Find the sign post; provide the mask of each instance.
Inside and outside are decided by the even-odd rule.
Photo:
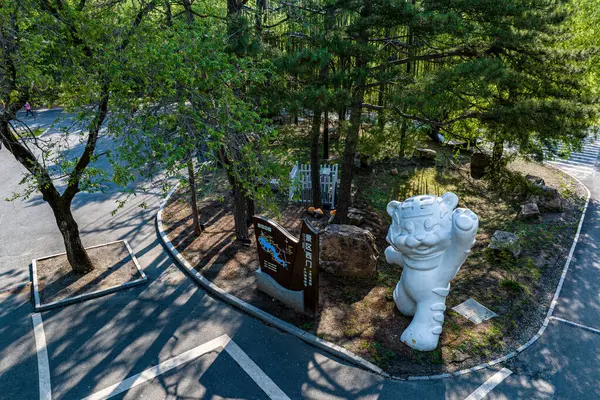
[[[303,219],[300,239],[295,238],[281,226],[268,218],[253,216],[260,267],[256,272],[257,283],[260,290],[279,300],[300,312],[313,315],[317,312],[319,287],[318,273],[319,269],[319,235],[317,230],[305,220]]]

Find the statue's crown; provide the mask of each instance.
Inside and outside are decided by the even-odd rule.
[[[403,202],[401,208],[401,218],[409,218],[420,217],[433,214],[440,211],[440,204],[443,200],[437,196],[425,195],[418,195],[420,196],[415,196],[408,199]]]

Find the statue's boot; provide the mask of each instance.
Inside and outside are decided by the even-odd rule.
[[[414,316],[416,311],[416,302],[409,297],[404,286],[403,282],[404,278],[402,278],[397,284],[395,289],[393,293],[393,298],[398,309],[403,315],[410,316]]]
[[[437,347],[442,329],[444,319],[445,303],[446,297],[449,293],[450,285],[448,284],[446,288],[434,288],[427,298],[417,302],[416,313],[411,323],[401,336],[401,340],[410,347],[422,351],[432,351]]]

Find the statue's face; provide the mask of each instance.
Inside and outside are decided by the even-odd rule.
[[[396,250],[407,256],[418,259],[424,259],[432,257],[447,249],[451,241],[451,210],[441,198],[434,196],[416,196],[400,204],[391,217],[393,221],[388,233],[387,240]]]

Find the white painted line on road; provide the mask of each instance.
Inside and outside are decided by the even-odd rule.
[[[512,371],[506,368],[504,368],[495,374],[485,382],[478,388],[468,396],[465,400],[481,400],[499,384],[512,374]]]
[[[167,360],[138,374],[124,380],[118,383],[108,387],[87,397],[83,400],[107,399],[126,391],[140,384],[152,379],[181,365],[219,348],[224,346],[229,338],[226,334],[185,352],[180,355]]]
[[[38,364],[39,386],[40,400],[51,400],[51,387],[50,372],[48,356],[45,336],[41,314],[35,312],[32,317]]]
[[[552,164],[560,167],[569,169],[581,172],[591,173],[594,169],[593,166],[585,166],[572,164],[564,163],[565,162],[550,161],[549,164]]]
[[[35,307],[34,307],[37,311],[37,309],[40,305],[41,302],[38,289],[37,270],[37,262],[34,258],[34,260],[32,260],[32,282],[33,286],[34,302]]]
[[[284,400],[290,400],[275,384],[246,354],[228,335],[225,334],[204,344],[196,347],[133,376],[97,392],[83,399],[84,400],[96,400],[107,399],[122,393],[136,386],[153,379],[160,375],[191,361],[205,354],[216,350],[222,348],[231,356],[271,399]]]
[[[554,320],[558,321],[577,327],[599,334],[600,334],[600,329],[593,328],[588,326],[571,321],[563,319],[558,317],[552,316],[548,318]]]
[[[232,339],[225,347],[225,349],[229,354],[264,392],[268,395],[270,399],[283,400],[290,400],[288,396],[284,393],[280,389],[248,356]]]
[[[546,316],[546,320],[552,315],[557,304],[563,285],[577,246],[587,211],[591,196],[591,192],[576,176],[571,176],[576,180],[585,188],[587,195],[586,200],[578,226],[574,240],[571,247],[566,261],[558,284],[549,309]]]

